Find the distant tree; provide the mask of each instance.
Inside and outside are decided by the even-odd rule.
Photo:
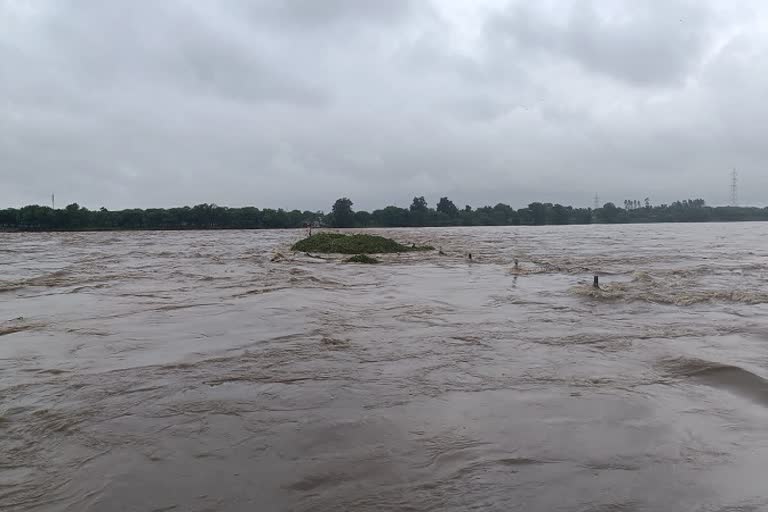
[[[544,204],[539,202],[529,203],[528,208],[533,224],[538,225],[544,225],[546,222],[547,214],[547,210]]]
[[[381,210],[375,210],[372,214],[372,221],[376,226],[385,227],[401,227],[409,225],[409,210],[408,210],[394,206],[389,206]]]
[[[87,227],[89,211],[85,208],[81,208],[77,203],[73,203],[66,206],[64,212],[66,227],[77,229]]]
[[[414,197],[414,198],[409,208],[412,224],[415,226],[423,226],[426,224],[427,216],[429,212],[429,208],[424,196]]]
[[[372,214],[366,211],[358,211],[354,213],[354,223],[356,227],[368,227],[371,222]]]
[[[124,210],[117,212],[117,216],[115,226],[124,229],[139,229],[144,227],[144,212],[139,209],[130,209],[128,210]]]
[[[476,219],[472,208],[470,205],[466,205],[464,209],[460,211],[460,217],[459,215],[461,225],[466,226],[471,226],[475,224]]]
[[[619,216],[619,209],[611,202],[607,202],[602,208],[598,210],[598,216],[601,221],[607,223],[615,223]]]
[[[516,211],[509,205],[502,203],[498,203],[490,210],[490,216],[492,224],[497,225],[519,225],[519,218]]]
[[[354,225],[354,213],[352,209],[353,203],[350,199],[344,197],[344,198],[337,199],[332,207],[331,220],[331,225],[338,228],[353,227]]]
[[[160,208],[111,211],[104,208],[92,211],[75,203],[58,210],[46,206],[30,205],[19,208],[0,209],[0,230],[45,230],[112,229],[190,229],[233,228],[242,229],[265,228],[297,228],[323,220],[333,226],[350,227],[454,226],[560,224],[588,224],[594,222],[625,223],[630,222],[683,222],[768,221],[768,208],[740,207],[709,207],[701,198],[680,200],[667,205],[651,206],[649,197],[642,201],[626,199],[623,210],[610,202],[595,210],[548,203],[533,202],[528,207],[517,210],[504,203],[474,209],[468,205],[459,211],[448,198],[442,198],[435,209],[429,208],[424,197],[416,197],[409,208],[391,206],[371,212],[352,210],[352,202],[346,198],[339,199],[328,216],[320,212],[276,209],[260,209],[253,207],[231,208],[210,204],[164,209]]]
[[[437,212],[444,214],[450,218],[454,218],[458,216],[459,211],[455,204],[446,197],[442,197],[438,203],[436,208]]]
[[[570,213],[568,209],[562,205],[558,204],[555,204],[552,209],[552,223],[557,225],[568,224],[570,217]]]
[[[258,209],[253,207],[245,207],[243,208],[235,209],[232,215],[232,222],[234,227],[245,229],[260,228],[260,213]],[[177,212],[171,212],[171,222],[178,222],[178,216]]]
[[[418,197],[414,197],[412,203],[409,208],[411,212],[424,212],[428,211],[428,205],[423,195]]]
[[[29,229],[43,229],[51,227],[57,227],[55,221],[49,208],[36,205],[29,205],[21,208],[18,212],[17,221],[22,228]]]
[[[473,216],[473,225],[494,225],[493,212],[493,208],[489,206],[483,206],[475,209]]]
[[[280,229],[291,227],[300,227],[290,225],[285,211],[280,208],[276,210],[272,209],[264,209],[261,211],[262,223],[265,228]]]
[[[531,208],[522,208],[517,210],[518,219],[521,225],[530,225],[534,224]]]
[[[19,223],[18,215],[18,211],[14,209],[6,209],[4,210],[0,210],[0,226],[8,228],[16,228]]]
[[[591,208],[581,208],[577,209],[573,209],[570,213],[571,219],[574,224],[588,224],[592,223],[593,217],[593,213]]]

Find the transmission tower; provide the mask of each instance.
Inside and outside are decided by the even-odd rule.
[[[733,170],[731,174],[730,196],[730,200],[731,206],[735,207],[738,206],[737,195],[737,190],[738,178],[737,171]]]
[[[596,210],[600,208],[600,202],[599,195],[597,194],[595,194],[594,199],[594,209]]]

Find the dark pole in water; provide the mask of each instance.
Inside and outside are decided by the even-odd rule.
[[[594,274],[593,287],[598,289],[600,288],[599,283],[599,276]]]
[[[471,262],[472,258],[472,253],[468,253],[468,258]]]

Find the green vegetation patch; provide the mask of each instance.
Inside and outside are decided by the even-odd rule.
[[[435,250],[430,246],[406,246],[388,238],[376,235],[362,234],[319,233],[300,241],[293,245],[292,250],[296,251],[326,253],[353,254],[361,255],[366,254],[401,253],[406,252]]]
[[[364,254],[358,254],[344,261],[351,263],[374,264],[379,263],[379,260]]]

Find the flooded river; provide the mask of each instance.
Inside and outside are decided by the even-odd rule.
[[[444,251],[387,257],[381,265],[356,265],[289,252],[303,233],[296,231],[142,232],[51,234],[0,234],[0,511],[660,511],[768,511],[765,469],[768,458],[768,224],[752,224],[462,228],[379,231],[407,243],[428,243]],[[591,288],[593,272],[601,273],[602,291]]]

